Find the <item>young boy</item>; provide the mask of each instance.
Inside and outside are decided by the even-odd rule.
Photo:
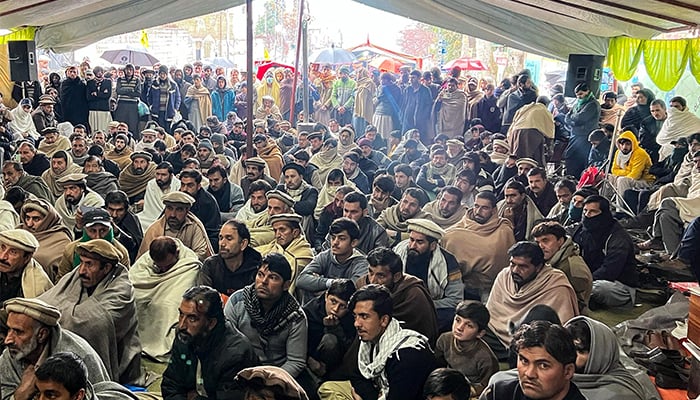
[[[457,306],[451,332],[444,333],[437,339],[435,355],[438,367],[448,367],[457,370],[466,376],[473,386],[477,396],[483,391],[492,375],[499,371],[499,364],[497,358],[485,342],[481,339],[486,332],[490,317],[489,312],[483,304],[471,301],[462,301]]]

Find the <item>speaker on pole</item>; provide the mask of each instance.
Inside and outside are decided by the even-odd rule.
[[[35,43],[34,41],[8,41],[8,46],[10,73],[10,79],[15,82],[30,81],[34,81],[38,80],[38,68]]]
[[[568,66],[565,90],[565,96],[570,97],[575,97],[574,89],[578,84],[583,82],[587,83],[591,91],[596,98],[600,95],[600,87],[603,71],[603,64],[605,56],[598,55],[570,54],[568,61]]]

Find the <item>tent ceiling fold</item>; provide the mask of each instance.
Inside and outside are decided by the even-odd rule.
[[[571,54],[606,54],[609,38],[619,36],[649,39],[661,33],[697,27],[700,16],[700,4],[695,0],[356,0],[360,3],[415,20],[533,53],[564,60]],[[10,29],[25,26],[38,26],[37,46],[60,52],[74,50],[111,36],[135,31],[223,10],[243,4],[244,0],[211,0],[196,2],[189,0],[0,0],[0,28]]]

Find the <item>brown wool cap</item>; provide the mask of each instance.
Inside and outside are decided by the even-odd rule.
[[[116,248],[109,242],[103,239],[94,239],[89,241],[78,244],[77,248],[84,250],[91,253],[94,253],[106,259],[116,262],[120,260],[122,256]]]
[[[441,240],[445,232],[442,228],[432,221],[427,219],[409,219],[407,222],[409,231],[414,231],[436,239]]]
[[[162,203],[183,204],[191,207],[195,203],[195,199],[187,193],[178,191],[173,191],[166,194],[161,197]]]
[[[5,302],[4,308],[8,313],[12,312],[24,314],[48,326],[56,326],[61,316],[60,311],[55,307],[35,298],[14,298]]]
[[[39,248],[40,244],[33,234],[23,229],[13,229],[0,232],[0,242],[10,247],[25,251],[25,252],[34,253]]]

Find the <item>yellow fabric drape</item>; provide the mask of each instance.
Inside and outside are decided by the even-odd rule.
[[[633,77],[639,63],[642,53],[641,39],[625,37],[616,37],[611,40],[608,51],[607,63],[615,75],[616,79],[623,81],[628,81]]]
[[[674,88],[680,79],[687,66],[688,56],[687,50],[688,42],[684,40],[648,40],[644,42],[644,61],[647,72],[650,78],[661,91],[668,91]]]
[[[35,37],[36,27],[27,27],[12,32],[8,34],[0,36],[0,45],[4,45],[9,41],[27,41],[34,40]]]
[[[688,67],[698,83],[700,83],[700,38],[673,40],[644,40],[625,37],[615,37],[610,40],[607,63],[617,79],[624,81],[631,79],[636,71],[639,62],[642,55],[649,77],[660,90],[669,91],[675,87]]]

